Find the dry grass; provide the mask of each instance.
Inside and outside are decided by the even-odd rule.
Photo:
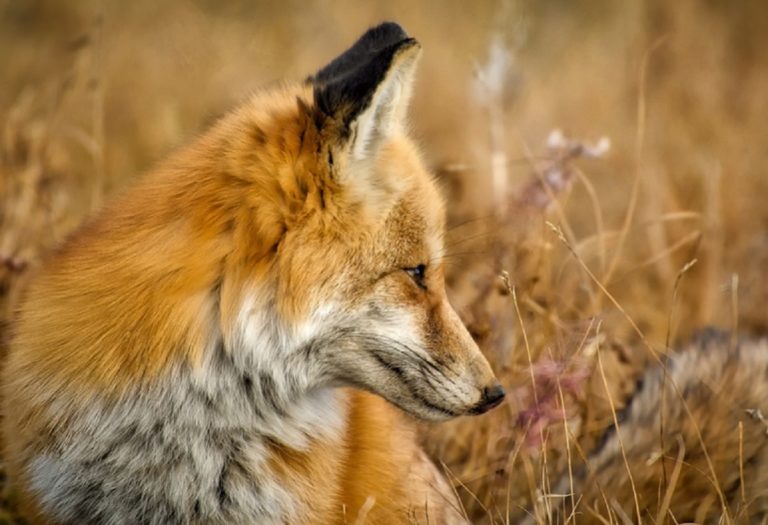
[[[603,487],[602,502],[581,501],[578,494],[556,493],[558,479],[573,478],[607,427],[620,424],[619,415],[644,368],[710,324],[745,336],[766,333],[768,245],[768,146],[768,55],[768,6],[757,0],[733,6],[712,1],[582,2],[383,2],[373,5],[349,2],[82,2],[0,0],[0,203],[0,337],[6,337],[14,299],[39,260],[100,203],[251,90],[284,77],[301,78],[343,48],[367,26],[383,19],[396,19],[424,43],[425,53],[414,103],[414,128],[451,201],[447,264],[453,300],[511,393],[509,402],[486,416],[425,430],[430,451],[446,466],[474,522],[515,523],[529,517],[535,522],[674,523],[682,501],[701,500],[701,519],[735,521],[745,514],[726,499],[706,455],[690,457],[692,446],[668,435],[663,450],[669,455],[658,507],[644,513],[642,491],[628,509],[613,503],[610,487]],[[695,464],[712,482],[711,492],[693,494],[679,481],[682,462]],[[588,147],[609,136],[612,148],[600,158],[590,158]],[[585,141],[544,143],[554,127]],[[741,445],[731,452],[744,488],[748,484]],[[616,477],[632,481],[628,460],[616,457]],[[747,416],[738,431],[755,423]]]

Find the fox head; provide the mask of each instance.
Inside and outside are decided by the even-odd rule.
[[[379,395],[416,417],[435,420],[483,412],[500,403],[504,394],[489,365],[449,303],[445,291],[443,261],[444,206],[438,190],[407,133],[405,115],[421,47],[397,25],[389,22],[369,30],[348,50],[293,91],[256,96],[246,119],[236,121],[240,132],[247,135],[236,164],[229,172],[252,182],[259,179],[262,189],[251,194],[256,219],[243,234],[243,245],[254,246],[254,233],[263,252],[240,261],[270,260],[262,270],[247,269],[253,289],[235,279],[232,287],[223,282],[223,302],[230,295],[235,329],[228,344],[248,350],[257,345],[264,360],[278,351],[263,348],[265,325],[280,325],[279,351],[301,354],[301,367],[310,361],[312,374],[329,384],[362,388]],[[261,309],[267,303],[274,309],[274,318],[265,317]]]
[[[223,370],[250,393],[257,378],[265,386],[265,395],[289,407],[304,391],[351,385],[377,394],[417,417],[433,419],[483,412],[499,403],[505,393],[446,297],[443,270],[444,207],[438,190],[407,133],[405,114],[421,46],[396,24],[388,23],[369,30],[351,48],[307,80],[261,91],[126,192],[62,245],[30,288],[17,327],[18,367],[37,366],[47,381],[84,383],[116,393],[150,382],[161,382],[169,370],[193,371],[196,380],[216,389]]]

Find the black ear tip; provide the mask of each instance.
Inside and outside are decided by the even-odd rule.
[[[314,75],[308,78],[308,81],[317,84],[325,83],[333,79],[347,74],[364,64],[372,60],[380,53],[388,49],[413,40],[407,34],[400,25],[394,22],[389,21],[370,28],[345,52],[336,58]]]
[[[401,26],[394,22],[385,22],[367,30],[349,49],[337,57],[308,80],[313,86],[316,107],[325,115],[342,115],[345,126],[368,106],[378,85],[382,82],[400,52],[419,45],[416,40],[408,36]]]
[[[377,42],[381,42],[385,46],[404,40],[409,39],[409,36],[401,26],[395,22],[391,21],[387,21],[371,28],[360,39],[370,39]]]

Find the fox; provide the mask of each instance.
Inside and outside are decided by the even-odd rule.
[[[587,524],[607,523],[609,518],[618,523],[765,523],[768,519],[768,419],[768,338],[747,338],[740,341],[717,329],[700,330],[689,344],[648,369],[640,377],[631,398],[582,464],[553,484],[552,492],[563,500],[547,523],[577,522]],[[530,517],[522,523],[535,523]]]
[[[393,21],[369,29],[347,50],[305,80],[262,89],[142,177],[93,216],[41,263],[19,303],[2,372],[2,435],[10,483],[23,516],[31,523],[83,524],[463,523],[465,519],[451,484],[420,447],[418,420],[439,421],[486,412],[503,402],[505,391],[447,298],[442,260],[446,205],[408,128],[407,110],[422,46]]]

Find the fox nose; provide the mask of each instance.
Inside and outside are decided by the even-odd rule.
[[[503,400],[505,396],[505,391],[501,384],[497,382],[488,387],[484,387],[482,391],[482,398],[479,404],[474,407],[470,412],[473,414],[482,414],[499,405]]]

